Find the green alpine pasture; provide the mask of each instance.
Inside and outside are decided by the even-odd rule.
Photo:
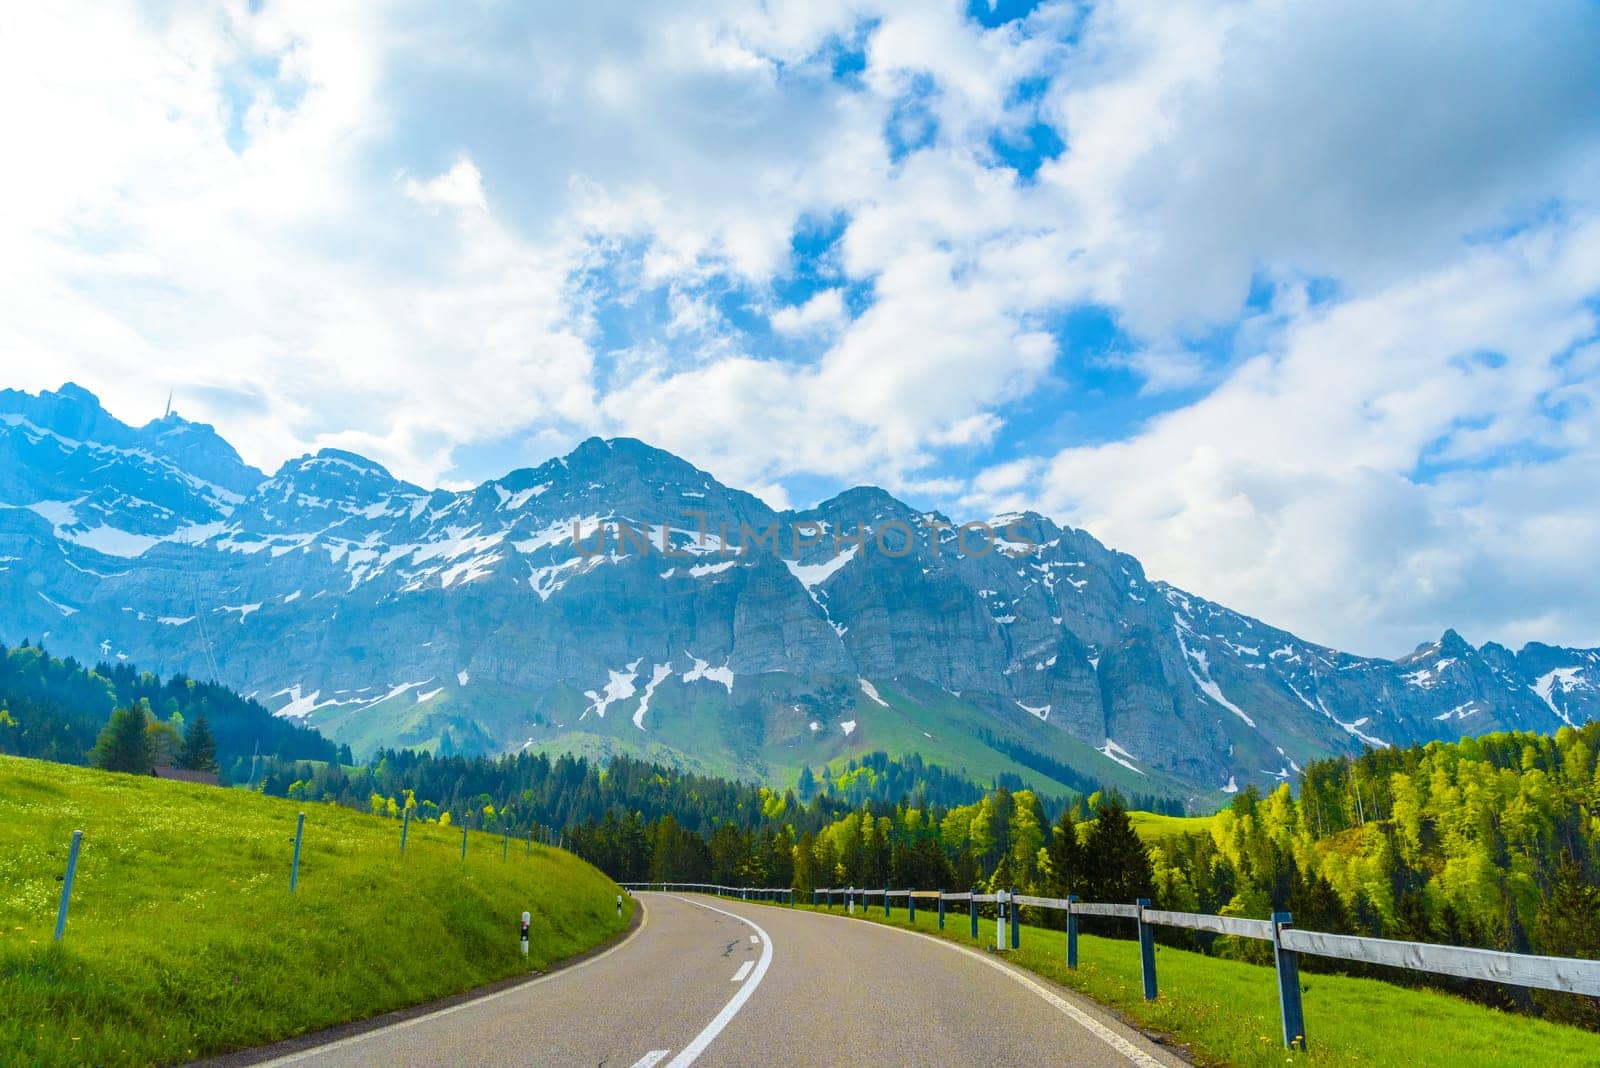
[[[295,803],[252,793],[0,756],[0,1052],[4,1063],[121,1065],[179,1062],[262,1043],[416,1004],[550,965],[618,935],[632,915],[633,901],[617,916],[614,883],[568,853],[473,831],[462,861],[460,828],[412,821],[403,858],[399,823],[328,804]],[[52,939],[71,832],[84,832],[64,942]],[[307,814],[297,891],[288,892],[296,816]],[[524,909],[532,913],[529,957],[520,955],[517,923]]]
[[[1442,1068],[1499,1068],[1528,1065],[1600,1066],[1600,1036],[1572,1027],[1500,1012],[1442,993],[1396,986],[1377,980],[1302,971],[1303,1004],[1309,1048],[1305,1053],[1282,1046],[1275,971],[1269,968],[1157,945],[1158,999],[1144,1002],[1137,941],[1079,935],[1079,969],[1065,967],[1065,932],[1022,925],[1019,949],[1005,955],[1016,964],[1113,1008],[1136,1027],[1168,1035],[1201,1065],[1274,1066],[1289,1064],[1366,1068],[1376,1065],[1435,1066]],[[914,928],[977,948],[992,945],[996,933],[993,917],[979,917],[979,940],[970,939],[970,916],[963,904],[947,913],[945,931],[938,932],[936,909],[918,906]],[[881,908],[857,909],[857,917],[909,928],[904,904],[899,900],[887,920]]]

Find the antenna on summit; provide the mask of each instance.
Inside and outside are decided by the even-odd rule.
[[[171,414],[172,410],[173,390],[169,388],[169,395],[166,406],[166,410],[162,419],[168,418]]]

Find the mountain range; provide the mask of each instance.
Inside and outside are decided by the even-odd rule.
[[[1359,749],[1515,729],[1549,731],[1600,716],[1600,650],[1470,643],[1452,630],[1396,660],[1357,656],[1313,643],[1146,575],[1137,560],[1035,512],[964,524],[908,506],[880,488],[856,487],[806,510],[777,511],[671,454],[630,439],[587,439],[569,454],[459,492],[417,487],[357,454],[328,449],[286,462],[271,476],[248,465],[213,428],[171,414],[135,429],[110,416],[91,393],[70,383],[53,392],[0,391],[0,641],[43,640],[55,651],[222,682],[366,755],[386,745],[472,753],[523,749],[638,754],[698,770],[776,782],[866,751],[913,754],[981,780],[1012,774],[1051,793],[1100,783],[1209,806],[1245,784],[1285,780],[1311,760]]]

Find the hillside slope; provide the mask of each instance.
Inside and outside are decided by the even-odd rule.
[[[399,1008],[549,965],[620,932],[611,880],[565,852],[516,843],[504,860],[499,836],[472,833],[467,861],[460,859],[461,831],[413,821],[402,858],[398,824],[330,805],[299,805],[242,791],[175,783],[0,756],[0,1005],[0,1043],[8,1063],[146,1064],[185,1061]],[[51,943],[66,854],[72,829],[85,831],[65,941]],[[307,815],[297,894],[288,891],[296,813]],[[530,957],[520,956],[516,925],[523,909],[533,913]]]

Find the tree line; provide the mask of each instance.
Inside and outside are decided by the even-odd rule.
[[[147,726],[160,723],[170,727],[180,746],[187,724],[204,717],[216,748],[216,758],[223,781],[243,782],[263,760],[291,761],[314,760],[354,762],[348,747],[339,747],[314,730],[272,715],[265,707],[221,685],[196,680],[180,674],[163,678],[125,664],[102,663],[91,668],[70,657],[58,658],[25,639],[15,647],[0,646],[0,752],[72,764],[90,763],[102,732],[117,710],[135,709],[143,713]],[[158,730],[152,740],[157,756],[171,756],[161,748],[172,736]]]

